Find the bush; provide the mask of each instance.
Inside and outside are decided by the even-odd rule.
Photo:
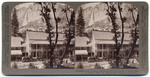
[[[84,68],[82,63],[80,62],[77,67],[79,69],[83,69]]]
[[[34,64],[32,63],[30,63],[29,66],[30,69],[35,69],[36,68]]]
[[[44,60],[43,63],[45,67],[45,69],[50,68],[49,61],[48,60]]]
[[[18,69],[17,63],[15,61],[12,65],[12,68],[17,69]]]
[[[103,69],[103,67],[99,66],[97,62],[94,67],[96,69]]]

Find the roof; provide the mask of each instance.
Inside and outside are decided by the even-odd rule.
[[[75,39],[75,46],[78,47],[84,47],[88,46],[87,42],[90,40],[86,37],[80,37],[76,36]]]
[[[49,34],[44,32],[32,31],[27,31],[27,33],[29,40],[34,40],[32,39],[37,40],[47,40],[47,38]],[[65,34],[59,33],[58,36],[58,40],[65,40]],[[54,37],[51,39],[54,40],[56,38]]]
[[[75,55],[88,55],[88,54],[87,50],[75,50]]]
[[[21,50],[11,50],[11,55],[22,55],[22,54]]]
[[[11,37],[11,47],[22,47],[21,42],[24,40],[20,37]]]
[[[96,40],[112,40],[114,36],[114,33],[107,31],[93,31],[92,33],[94,36]],[[131,38],[129,33],[125,33],[124,36],[124,40],[130,40]]]
[[[47,40],[30,40],[30,44],[49,44],[49,41]],[[64,44],[64,41],[57,41],[57,44]]]
[[[99,41],[101,40],[96,40],[96,43],[99,44],[115,44],[115,41],[109,40],[105,40]],[[131,42],[129,41],[123,41],[123,44],[129,44]]]

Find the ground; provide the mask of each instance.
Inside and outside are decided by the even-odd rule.
[[[29,64],[32,63],[36,66],[35,67],[39,68],[40,69],[44,69],[44,65],[43,65],[42,61],[30,62],[24,62],[21,61],[17,62],[11,62],[11,68],[13,64],[16,63],[18,67],[18,69],[25,69],[29,68]]]
[[[108,61],[93,62],[84,61],[80,62],[80,61],[74,63],[74,62],[64,60],[63,64],[61,66],[62,69],[73,69],[74,67],[77,68],[80,63],[83,65],[83,69],[95,69],[93,68],[98,69],[96,68],[103,69],[112,69],[113,67],[113,65]],[[34,65],[36,68],[40,69],[44,69],[45,67],[45,66],[42,61],[27,62],[17,61],[15,62],[11,62],[11,68],[14,64],[15,63],[16,63],[19,70],[20,69],[28,69],[30,64],[30,63]],[[129,66],[125,68],[139,68],[138,67],[139,63],[137,63],[139,62],[133,59],[131,59],[128,65]],[[124,68],[123,66],[121,67],[120,65],[120,68]]]
[[[100,66],[104,68],[105,69],[110,69],[111,67],[111,66],[108,62],[108,61],[97,62],[89,62],[85,61],[80,63],[84,64],[83,65],[84,69],[88,69],[95,68],[96,63],[99,65],[97,66]],[[79,64],[80,62],[76,62],[75,65],[75,69]]]
[[[44,69],[45,67],[42,61],[40,61],[28,62],[16,61],[18,62],[11,62],[11,67],[12,67],[14,63],[16,63],[19,70],[20,69],[28,69],[29,67],[29,65],[30,63],[34,64],[36,68],[40,69]],[[72,63],[63,63],[62,66],[64,68],[71,68],[69,69],[74,68],[74,64]]]
[[[81,63],[83,65],[83,69],[113,69],[113,65],[109,61],[101,61],[101,62],[88,62],[89,61],[75,62],[75,68],[78,68],[79,65],[79,63]],[[128,67],[125,68],[138,68],[139,63],[129,62]],[[124,68],[123,65],[121,65],[119,66],[120,68]],[[98,66],[98,68],[96,66]],[[97,64],[97,65],[96,65]]]

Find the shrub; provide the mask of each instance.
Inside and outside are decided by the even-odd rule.
[[[15,61],[12,65],[12,68],[17,69],[18,69],[17,63]]]
[[[30,63],[29,66],[30,69],[35,69],[36,68],[34,64],[32,63]]]
[[[49,61],[48,60],[44,60],[43,63],[45,67],[45,69],[50,68]]]
[[[82,63],[80,62],[77,67],[79,69],[83,69],[84,68]]]
[[[94,68],[97,69],[103,69],[103,67],[99,66],[98,63],[96,63]]]

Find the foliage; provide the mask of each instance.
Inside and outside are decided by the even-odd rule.
[[[131,43],[131,49],[128,54],[126,64],[125,66],[127,66],[128,62],[129,64],[129,59],[137,52],[133,49],[135,49],[137,41],[139,38],[139,25],[138,27],[139,23],[139,15],[138,10],[134,7],[130,7],[128,10],[131,14],[133,22],[133,24],[131,30],[131,38],[132,36],[131,40],[130,45]],[[136,15],[136,13],[137,13],[137,14]]]
[[[56,3],[52,3],[42,2],[38,2],[39,5],[40,3],[41,9],[41,16],[43,16],[45,22],[47,27],[46,31],[49,35],[47,38],[50,44],[49,43],[49,47],[50,51],[49,51],[47,56],[48,56],[50,60],[49,59],[50,68],[53,68],[53,64],[54,56],[53,54],[55,49],[57,45],[58,35],[58,23],[60,22],[60,18],[58,17],[56,17],[56,11],[57,11],[55,7]],[[52,12],[54,17],[54,19],[56,23],[55,28],[55,32],[53,32],[53,28],[54,29],[52,25],[50,24],[50,20],[51,16],[50,18],[50,12]],[[54,41],[54,43],[52,39],[54,36],[55,36],[56,37]]]
[[[121,7],[122,3],[111,3],[113,2],[109,3],[107,2],[106,4],[108,8],[106,11],[107,11],[106,15],[108,15],[111,21],[113,27],[114,28],[110,31],[115,34],[114,35],[113,39],[115,42],[115,48],[116,52],[115,50],[116,64],[116,68],[119,68],[119,59],[120,61],[119,53],[123,43],[124,39],[124,22],[126,21],[126,17],[123,17],[122,14],[123,10],[122,9],[124,8]],[[119,17],[121,21],[121,31],[119,31],[119,23],[118,25],[116,20],[117,18],[117,10],[119,13]],[[121,37],[121,41],[119,41],[119,37]]]
[[[17,11],[15,7],[13,10],[13,12],[11,22],[11,35],[16,37],[19,36],[19,32],[18,34],[19,28],[19,24],[17,16]]]
[[[82,63],[80,61],[77,67],[77,69],[83,69],[84,67]]]
[[[65,56],[69,53],[69,51],[71,51],[71,49],[72,47],[71,47],[71,41],[74,38],[75,35],[75,12],[74,11],[72,11],[72,8],[70,8],[69,6],[66,5],[66,8],[61,11],[64,12],[66,16],[66,19],[67,19],[67,28],[65,30],[66,43],[65,44],[66,47],[65,47],[65,50],[64,53],[62,54],[62,57],[60,61],[60,66],[62,63]],[[70,16],[68,16],[68,12],[70,12],[71,13]],[[69,18],[70,17],[70,18]],[[71,53],[71,52],[70,53]]]
[[[45,67],[45,69],[50,68],[49,61],[48,60],[44,60],[43,63]]]
[[[85,23],[83,15],[83,10],[81,6],[79,9],[79,11],[76,25],[76,35],[79,36],[85,36]]]
[[[94,67],[96,69],[103,69],[103,67],[99,66],[97,62]]]
[[[34,64],[32,63],[30,63],[29,66],[30,69],[35,69],[36,68]]]
[[[18,66],[16,62],[15,61],[12,65],[12,68],[17,69],[18,69]]]

